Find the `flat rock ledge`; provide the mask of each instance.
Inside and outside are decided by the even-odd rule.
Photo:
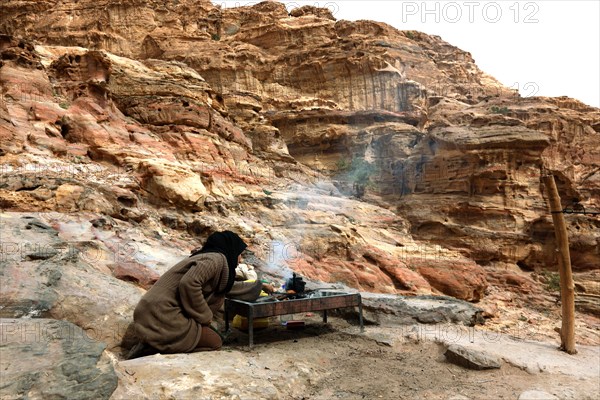
[[[445,296],[434,296],[430,295],[420,296],[406,296],[370,293],[361,293],[364,307],[365,321],[381,325],[411,325],[417,323],[427,324],[454,323],[462,324],[466,326],[473,326],[483,323],[483,310],[468,302]]]

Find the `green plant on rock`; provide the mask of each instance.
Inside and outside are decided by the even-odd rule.
[[[495,114],[502,114],[504,115],[508,113],[509,111],[509,110],[505,105],[504,107],[492,106],[490,109],[491,112]]]
[[[347,170],[350,165],[350,164],[347,159],[343,158],[341,158],[336,162],[336,166],[339,171],[342,171]]]
[[[552,291],[559,291],[560,289],[560,277],[558,273],[549,271],[545,271],[541,274],[544,278],[546,285],[547,290]]]
[[[528,320],[528,319],[525,315],[521,314],[518,319],[519,319],[519,321],[527,322]]]

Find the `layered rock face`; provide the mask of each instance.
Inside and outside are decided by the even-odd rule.
[[[451,247],[469,250],[466,255],[480,263],[518,262],[528,269],[542,268],[554,260],[551,241],[544,232],[550,227],[538,176],[549,171],[560,176],[561,193],[566,202],[578,197],[590,209],[598,208],[598,111],[570,99],[520,98],[477,68],[470,55],[436,38],[416,32],[400,32],[382,23],[337,21],[327,10],[307,6],[289,13],[281,3],[265,2],[249,7],[222,9],[207,2],[124,2],[97,5],[92,2],[78,2],[77,7],[66,0],[55,7],[53,2],[37,2],[26,11],[27,18],[12,18],[1,27],[5,33],[27,33],[47,44],[102,49],[124,57],[146,60],[157,59],[182,62],[199,73],[206,83],[189,87],[191,93],[211,87],[212,99],[237,127],[225,128],[226,136],[244,133],[253,143],[253,154],[272,160],[286,160],[290,153],[295,159],[338,180],[338,188],[352,193],[354,181],[368,179],[371,196],[382,195],[385,202],[410,218],[413,234],[428,240],[452,236]],[[135,84],[120,82],[107,87],[122,112],[143,122],[167,127],[187,119],[195,128],[208,129],[207,109],[188,110],[184,105],[164,107],[148,102],[131,104]],[[575,252],[574,267],[585,270],[600,265],[597,237],[582,232],[594,231],[598,221],[575,217],[573,227]],[[24,12],[20,3],[7,2],[2,8],[6,16]],[[423,217],[414,205],[432,201]],[[495,239],[500,234],[502,241],[471,240],[467,238],[491,236]],[[180,90],[164,87],[175,98],[187,95]],[[367,172],[356,171],[356,165],[369,168]]]
[[[330,178],[342,194],[359,194],[409,220],[411,233],[418,238],[457,250],[481,265],[517,264],[527,270],[543,269],[555,262],[553,237],[539,176],[548,172],[556,174],[565,206],[577,197],[589,209],[598,209],[599,187],[598,110],[569,99],[521,98],[478,69],[470,55],[436,37],[410,31],[400,32],[382,23],[337,21],[327,10],[304,6],[289,13],[281,3],[265,2],[249,7],[223,9],[206,2],[110,2],[106,4],[41,1],[24,8],[20,2],[6,2],[1,9],[8,17],[0,28],[3,33],[32,37],[47,45],[71,47],[47,50],[51,84],[40,83],[40,90],[54,91],[69,104],[68,112],[57,112],[70,139],[96,160],[124,165],[123,143],[133,140],[137,151],[186,162],[190,172],[164,162],[144,161],[134,165],[144,176],[143,187],[152,196],[172,174],[190,174],[169,190],[160,190],[159,201],[183,201],[193,209],[196,200],[212,190],[204,187],[218,172],[243,171],[253,176],[307,178],[306,165]],[[574,216],[571,223],[575,269],[588,270],[600,265],[596,218]],[[119,135],[83,134],[91,124],[71,122],[68,116],[92,98],[115,125],[121,114],[144,126],[133,133],[122,120]],[[217,134],[225,144],[234,143],[235,150],[215,157],[220,150],[199,142],[198,134]],[[183,139],[173,157],[156,150],[165,139],[173,144],[176,129]],[[203,182],[193,175],[205,170]],[[103,49],[106,53],[74,48]],[[259,166],[258,159],[274,167]],[[187,84],[166,83],[170,79]]]
[[[327,10],[304,6],[289,13],[281,3],[269,2],[225,10],[206,1],[66,1],[6,2],[1,3],[0,40],[0,132],[2,225],[13,233],[1,239],[11,245],[1,267],[11,283],[23,281],[20,265],[30,269],[36,285],[3,290],[2,317],[45,316],[67,319],[89,330],[106,311],[96,304],[88,316],[75,298],[88,295],[90,305],[102,286],[115,286],[121,297],[106,296],[106,304],[122,306],[109,318],[120,331],[127,328],[135,302],[165,269],[214,230],[233,229],[246,238],[254,251],[253,264],[276,277],[294,269],[312,280],[344,284],[364,291],[420,294],[441,293],[471,301],[481,300],[491,286],[525,291],[521,271],[541,271],[556,266],[554,236],[540,175],[554,173],[566,207],[575,197],[589,210],[600,210],[600,118],[597,110],[569,98],[522,98],[477,68],[471,55],[435,37],[368,21],[337,21]],[[596,293],[600,255],[599,218],[573,214],[568,217],[574,270],[585,272],[578,288]],[[22,249],[23,244],[43,243],[46,254]],[[111,348],[119,345],[112,332],[98,334]],[[91,275],[90,291],[81,290],[81,274]],[[62,249],[72,246],[77,251],[67,256]],[[92,250],[97,258],[85,257]]]
[[[281,4],[269,3],[225,11],[204,3],[182,2],[169,6],[176,20],[163,21],[158,4],[125,3],[115,8],[65,3],[63,8],[41,3],[25,18],[14,19],[1,28],[11,36],[3,36],[6,127],[2,132],[6,175],[2,193],[6,209],[25,211],[89,212],[134,223],[187,232],[202,237],[213,230],[231,227],[254,239],[258,258],[272,274],[279,274],[286,264],[313,279],[347,284],[360,289],[383,292],[444,293],[468,300],[480,300],[487,283],[483,271],[475,262],[446,247],[412,240],[406,219],[390,210],[346,198],[325,171],[316,171],[302,151],[313,151],[308,142],[328,147],[328,141],[313,137],[312,125],[333,120],[334,138],[352,143],[354,123],[375,128],[381,118],[402,130],[406,124],[412,133],[423,116],[422,107],[426,100],[426,89],[387,65],[398,51],[384,45],[372,55],[360,51],[367,36],[396,32],[382,24],[336,22],[324,11],[308,7],[289,16]],[[105,41],[92,43],[91,15],[97,20],[121,18],[133,24],[114,23]],[[318,83],[307,65],[313,39],[321,42],[320,65],[328,71]],[[38,46],[18,38],[19,32],[40,31]],[[112,275],[132,276],[132,264],[112,267]],[[130,278],[145,287],[156,278],[146,273]],[[364,70],[360,77],[339,73],[346,68]],[[3,13],[24,11],[12,3],[5,3]],[[326,91],[308,99],[306,92],[314,90],[316,84]],[[146,55],[149,43],[167,50]],[[435,68],[432,60],[415,60],[425,65],[418,71]],[[51,24],[42,29],[44,12],[53,15]],[[238,77],[243,62],[248,77]],[[65,32],[64,18],[74,21]],[[347,57],[356,44],[358,56]],[[308,133],[290,132],[294,125]],[[354,94],[339,89],[347,86]],[[245,53],[237,47],[248,46]]]
[[[133,307],[160,275],[215,230],[231,229],[241,234],[253,250],[244,260],[275,279],[297,271],[317,285],[344,285],[364,291],[394,294],[443,294],[484,304],[488,318],[515,304],[552,304],[546,288],[556,289],[554,235],[540,175],[554,173],[565,207],[576,199],[588,210],[600,210],[600,119],[598,110],[568,98],[522,98],[477,68],[470,55],[435,37],[368,21],[337,21],[326,8],[303,7],[289,12],[281,3],[269,2],[225,10],[206,1],[7,1],[0,3],[0,199],[1,288],[0,312],[3,333],[15,331],[35,317],[44,331],[69,330],[86,340],[83,344],[52,335],[48,351],[26,341],[3,336],[1,345],[14,358],[47,357],[65,368],[47,367],[44,377],[18,365],[6,367],[21,385],[2,388],[9,396],[60,396],[62,382],[76,380],[72,393],[106,398],[114,388],[115,376],[102,353],[104,346],[114,354],[128,344]],[[589,296],[582,309],[597,313],[600,254],[600,218],[587,215],[567,215],[578,298]],[[444,321],[437,312],[419,313],[418,322]],[[384,315],[373,320],[400,320],[402,316],[376,305]],[[87,356],[78,364],[71,361],[73,343]]]

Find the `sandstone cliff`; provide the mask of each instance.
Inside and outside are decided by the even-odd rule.
[[[206,1],[7,1],[0,3],[0,137],[3,262],[2,317],[42,316],[67,320],[87,330],[98,329],[97,338],[117,348],[140,294],[167,268],[214,230],[233,229],[247,238],[255,254],[251,262],[274,277],[293,269],[315,281],[341,283],[364,291],[409,294],[444,294],[471,301],[490,299],[491,306],[550,301],[548,293],[556,263],[554,237],[540,175],[554,173],[566,207],[576,198],[589,210],[600,210],[600,111],[569,98],[522,98],[477,68],[471,55],[435,37],[370,21],[336,21],[327,10],[304,6],[289,14],[282,4],[270,2],[224,10]],[[598,296],[598,268],[600,264],[600,218],[573,214],[568,218],[574,267],[579,291]],[[109,327],[98,330],[101,317]]]
[[[101,350],[118,351],[139,297],[168,268],[215,230],[232,229],[245,236],[255,254],[246,260],[275,278],[294,270],[316,282],[349,286],[363,291],[396,294],[444,294],[482,304],[488,317],[499,315],[508,318],[488,324],[493,329],[517,325],[527,312],[512,306],[553,307],[556,263],[554,236],[540,175],[553,172],[566,207],[576,199],[588,210],[600,210],[600,118],[598,110],[568,98],[522,98],[477,68],[471,55],[435,37],[370,21],[337,21],[326,8],[302,7],[290,13],[280,3],[266,2],[247,7],[222,9],[206,1],[72,1],[68,0],[8,1],[0,3],[0,222],[2,226],[2,278],[0,312],[12,354],[30,353],[38,347],[18,344],[23,332],[33,332],[27,318],[40,317],[36,332],[71,332],[66,336],[50,334],[62,350],[50,350],[46,357],[71,360],[58,379],[79,382],[67,391],[108,397],[117,380]],[[600,252],[600,218],[587,215],[567,216],[580,310],[597,311]],[[1,390],[44,396],[55,395],[32,371],[25,381]],[[529,318],[528,323],[551,327],[556,308]],[[592,337],[598,320],[585,316],[585,337]],[[441,314],[428,312],[424,318],[439,323]],[[399,314],[379,305],[390,320]],[[72,357],[83,352],[90,356],[81,362]],[[60,325],[46,318],[65,320]]]
[[[243,204],[243,196],[272,198],[261,190],[287,181],[334,183],[325,193],[355,194],[367,190],[364,200],[393,211],[400,230],[422,240],[425,254],[431,244],[456,250],[480,265],[516,265],[529,271],[547,268],[554,264],[553,238],[539,177],[548,170],[557,174],[563,200],[581,199],[588,209],[597,209],[600,186],[597,110],[570,99],[521,98],[478,69],[470,55],[437,38],[417,32],[400,32],[382,23],[337,21],[326,10],[307,6],[288,14],[283,4],[266,2],[250,7],[220,9],[207,2],[95,2],[43,1],[26,4],[8,1],[2,5],[3,50],[3,153],[9,156],[35,147],[60,162],[78,156],[92,165],[137,172],[139,191],[126,188],[82,209],[138,220],[147,217],[134,208],[138,202],[160,205],[165,202],[191,212],[227,207],[222,201]],[[600,265],[596,218],[571,216],[574,269],[591,270]],[[335,256],[335,263],[380,264],[371,258],[334,249],[330,242],[324,252],[304,251],[311,257]],[[335,230],[329,235],[354,248],[354,242]],[[310,225],[310,217],[301,216],[298,222]],[[312,272],[314,278],[325,279],[327,274]],[[11,184],[5,188],[13,192],[23,189]],[[301,239],[291,231],[286,240]],[[274,224],[290,227],[293,220]],[[400,280],[395,286],[411,288]],[[332,221],[347,227],[347,220]],[[264,226],[275,223],[270,216]]]

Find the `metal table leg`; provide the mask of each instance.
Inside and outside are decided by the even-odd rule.
[[[249,326],[248,325],[249,333],[249,348],[251,349],[253,346],[253,336],[254,332],[253,323],[254,315],[253,306],[249,308],[248,322]]]
[[[359,317],[360,331],[361,333],[364,332],[363,315],[363,310],[362,299],[359,299],[359,306],[358,304],[359,310]]]
[[[229,318],[228,303],[226,299],[225,304],[224,310],[225,328],[225,332],[228,332],[229,330]]]

